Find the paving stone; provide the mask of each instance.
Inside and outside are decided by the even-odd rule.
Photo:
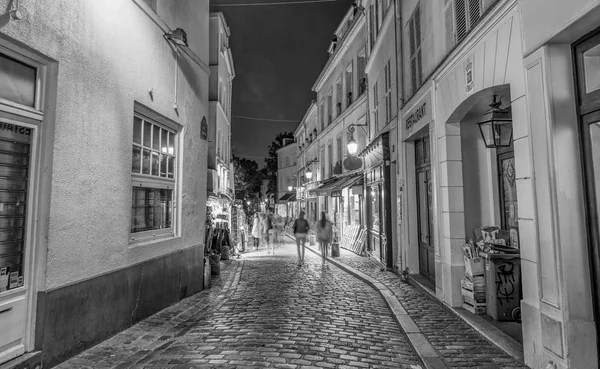
[[[286,241],[272,256],[262,251],[245,253],[241,259],[221,261],[221,274],[212,278],[212,288],[182,300],[62,364],[57,368],[158,368],[165,369],[188,368],[384,368],[423,369],[422,364],[382,297],[372,286],[323,260],[320,256],[307,250],[304,265],[298,268],[295,244]],[[381,270],[377,262],[342,249],[339,260],[384,286],[401,302],[402,307],[449,368],[476,367],[493,369],[526,368],[489,342],[418,289],[401,282],[395,274]]]

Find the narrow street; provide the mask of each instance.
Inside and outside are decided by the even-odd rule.
[[[381,271],[376,262],[343,249],[339,258],[324,261],[312,246],[306,252],[305,265],[298,268],[295,244],[287,237],[285,243],[276,249],[274,255],[267,255],[264,248],[246,253],[239,259],[221,261],[221,275],[212,277],[212,288],[183,300],[56,367],[61,368],[248,368],[253,367],[298,368],[320,367],[329,368],[525,368],[486,340],[419,290],[402,282],[393,273]],[[380,293],[369,284],[335,265],[341,262],[345,268],[379,280],[381,289],[389,289],[400,301],[424,337],[415,350]],[[419,356],[425,356],[425,365]]]

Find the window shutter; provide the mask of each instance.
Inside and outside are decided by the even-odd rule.
[[[480,0],[468,0],[469,2],[469,30],[473,28],[478,22],[481,16],[481,13]]]
[[[415,35],[414,18],[411,18],[409,22],[409,28],[410,48],[410,53],[411,57],[414,55],[416,47],[415,40]]]
[[[420,8],[421,7],[417,6],[414,15],[414,19],[415,35],[416,39],[415,40],[415,44],[416,48],[419,48],[421,44],[421,33],[420,12]]]
[[[445,21],[446,39],[447,51],[451,50],[454,47],[455,43],[454,23],[453,20],[453,9],[452,2],[447,2],[446,6],[445,15]]]
[[[391,92],[390,92],[387,97],[388,101],[388,113],[389,119],[388,117],[388,122],[391,121],[392,115],[392,96]]]
[[[421,87],[420,86],[422,83],[422,66],[421,49],[419,49],[415,58],[417,62],[416,61],[417,69],[417,87]]]
[[[457,43],[463,40],[467,33],[467,21],[466,17],[467,15],[465,4],[465,0],[454,0],[455,9],[455,18],[456,40]]]

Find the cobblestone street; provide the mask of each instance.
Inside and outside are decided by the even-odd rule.
[[[401,282],[391,273],[381,271],[377,263],[344,250],[335,260],[384,282],[404,306],[433,348],[439,364],[426,365],[419,358],[422,348],[415,345],[416,352],[379,291],[369,284],[310,251],[306,252],[305,265],[298,267],[295,245],[289,241],[275,250],[275,255],[267,255],[263,248],[243,254],[242,258],[221,262],[221,275],[213,277],[212,288],[182,301],[141,322],[62,364],[56,368],[237,368],[263,367],[284,368],[441,368],[525,368],[432,300],[421,291]]]

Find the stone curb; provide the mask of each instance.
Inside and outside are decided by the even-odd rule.
[[[409,284],[427,294],[433,301],[437,303],[449,312],[457,316],[487,340],[501,349],[520,363],[524,363],[524,356],[522,348],[519,343],[502,331],[484,320],[478,316],[467,313],[458,309],[453,308],[438,300],[433,292],[428,289],[419,282],[411,277],[409,277]]]
[[[411,345],[419,357],[426,369],[447,369],[449,368],[443,361],[424,334],[419,329],[414,321],[408,314],[401,303],[389,288],[382,283],[363,273],[343,263],[329,257],[325,257],[326,260],[339,268],[364,281],[378,291],[385,301],[398,325],[403,329]],[[322,255],[319,251],[305,245],[306,249],[318,255]],[[293,239],[288,233],[283,233],[287,236]]]

